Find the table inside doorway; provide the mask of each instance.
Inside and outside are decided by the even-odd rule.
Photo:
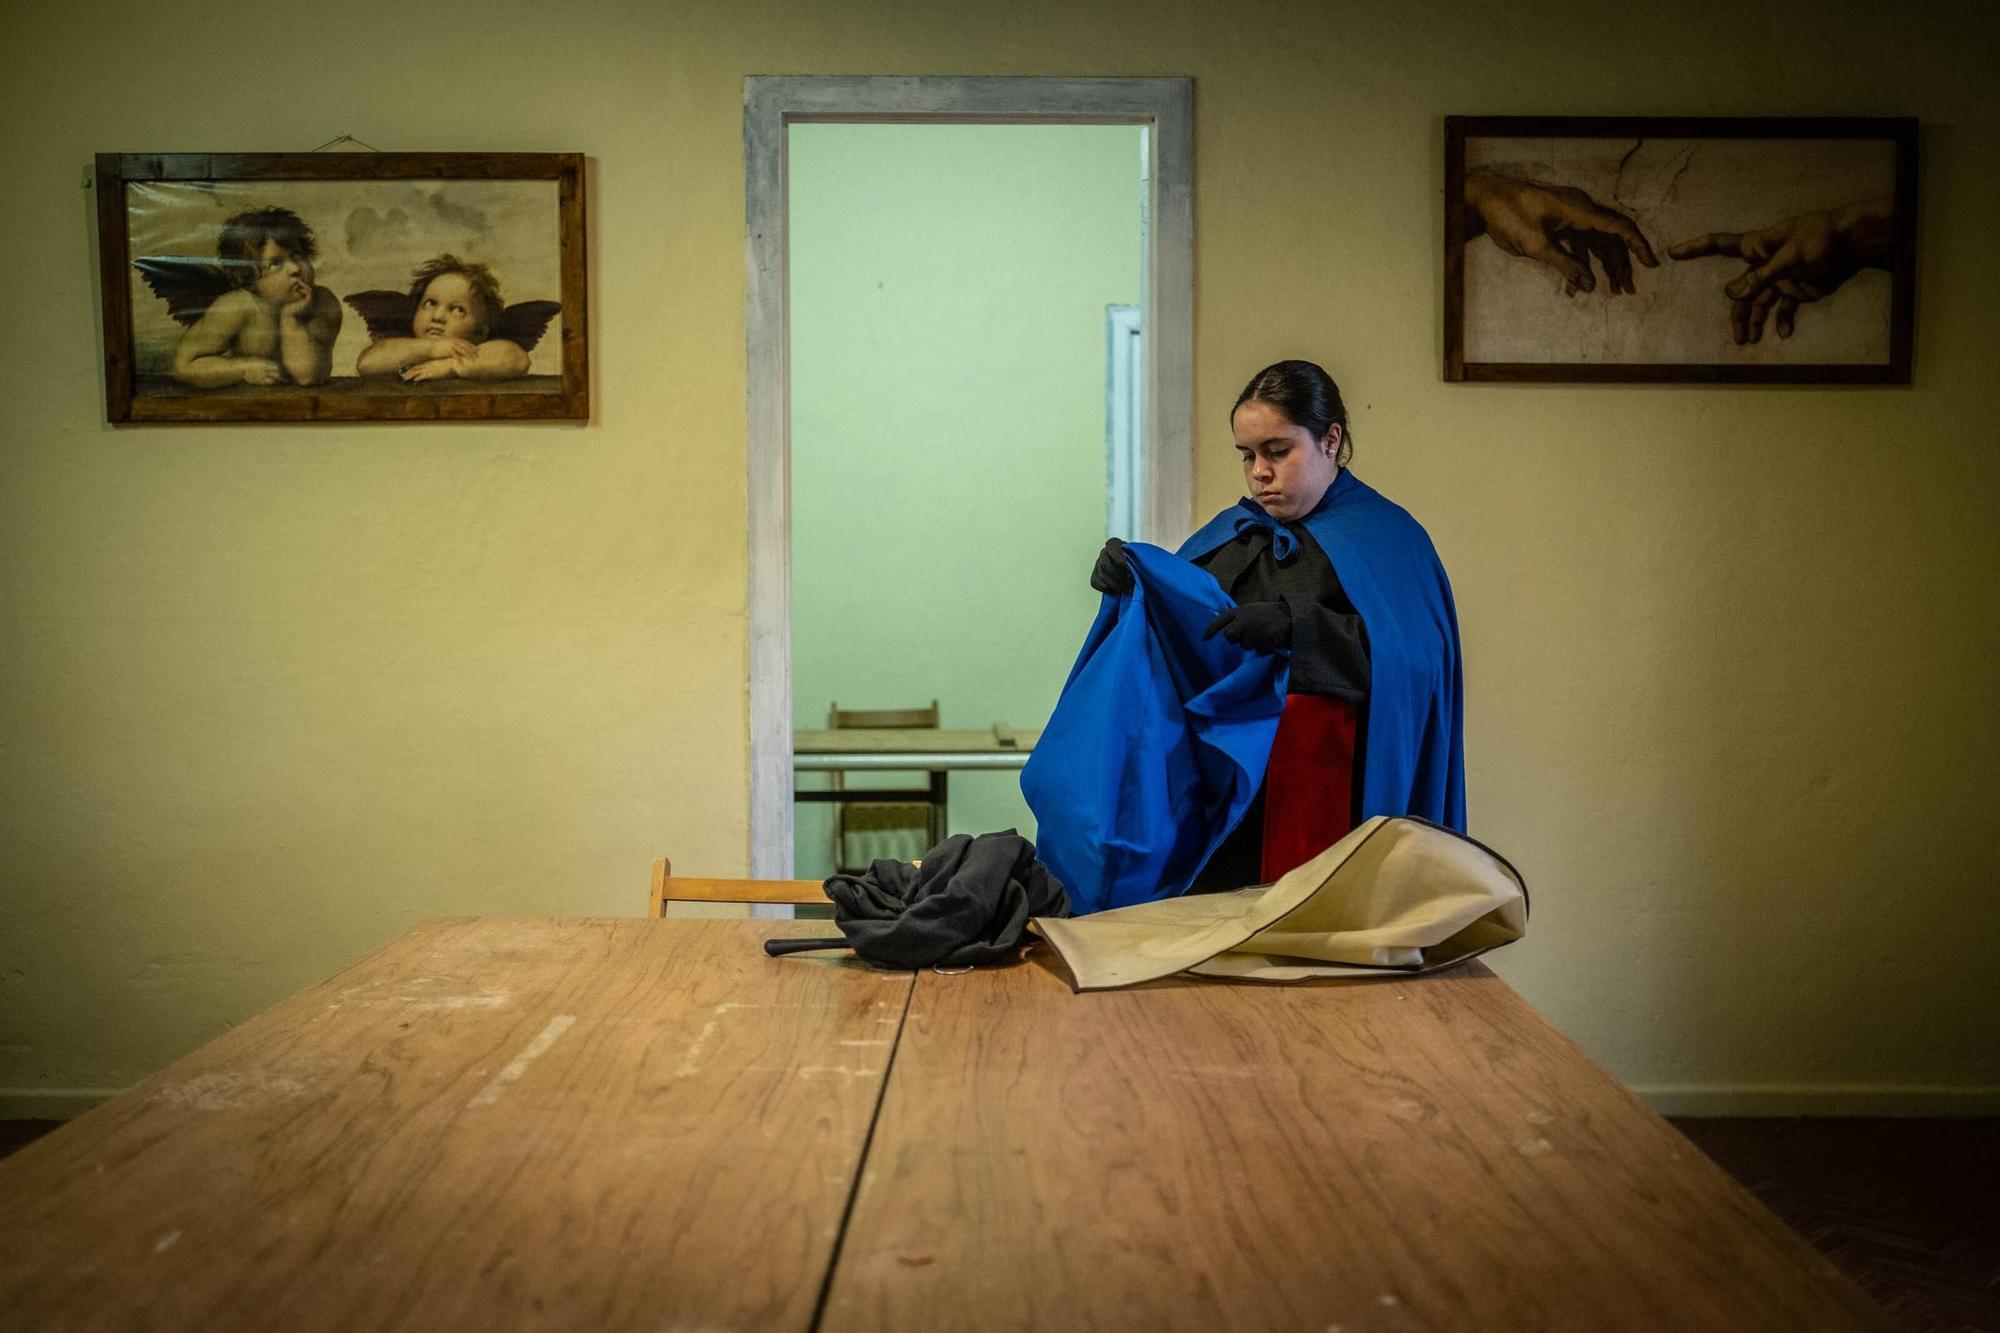
[[[1855,1286],[1478,963],[1429,977],[1272,986],[1175,979],[1132,990],[1075,995],[1046,945],[1019,965],[955,975],[877,971],[840,954],[766,958],[762,939],[824,930],[811,921],[482,919],[433,920],[224,1035],[0,1164],[0,1309],[10,1327],[341,1328],[1147,1329],[1836,1329],[1893,1327]]]
[[[1041,735],[1041,728],[1017,728],[997,723],[978,729],[804,729],[793,732],[793,767],[795,772],[896,771],[927,773],[925,788],[794,788],[794,800],[806,803],[873,803],[924,802],[943,810],[949,801],[949,771],[1022,769]]]

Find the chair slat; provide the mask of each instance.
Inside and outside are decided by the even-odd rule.
[[[740,903],[827,904],[820,880],[762,880],[738,878],[697,878],[672,875],[670,858],[655,858],[652,870],[652,886],[649,915],[656,918],[663,916],[665,903],[671,901]]]

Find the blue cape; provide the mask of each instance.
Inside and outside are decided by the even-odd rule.
[[[1122,597],[1106,596],[1046,728],[1021,775],[1022,792],[1038,821],[1039,856],[1066,888],[1074,912],[1082,914],[1183,893],[1250,804],[1260,783],[1284,702],[1290,663],[1285,655],[1265,656],[1201,634],[1218,613],[1235,604],[1208,572],[1153,545],[1126,544],[1135,589]]]
[[[1427,533],[1409,513],[1343,469],[1305,526],[1325,552],[1365,628],[1370,656],[1371,689],[1365,711],[1359,817],[1417,815],[1461,833],[1466,829],[1463,734],[1463,689],[1459,636],[1450,584]],[[1272,519],[1247,498],[1213,518],[1180,548],[1179,555],[1192,559],[1231,541],[1244,521],[1270,526]]]

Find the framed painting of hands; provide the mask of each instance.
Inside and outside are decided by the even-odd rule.
[[[257,421],[413,421],[486,418],[583,420],[589,418],[583,168],[582,154],[337,153],[202,155],[99,154],[96,173],[108,420],[114,423]]]
[[[1447,381],[1809,382],[1907,384],[1911,379],[1915,284],[1916,120],[1908,118],[1446,118],[1444,366]]]

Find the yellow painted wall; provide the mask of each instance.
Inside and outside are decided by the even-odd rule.
[[[429,914],[638,912],[649,855],[668,849],[685,870],[736,872],[746,860],[741,93],[747,73],[1186,74],[1197,78],[1197,432],[1202,509],[1235,494],[1225,409],[1248,372],[1286,354],[1322,358],[1352,395],[1361,473],[1426,521],[1455,579],[1465,629],[1473,828],[1520,863],[1535,891],[1535,933],[1498,965],[1550,1017],[1628,1082],[1716,1093],[1698,1106],[1995,1106],[1993,817],[2000,469],[1995,449],[1996,21],[1991,7],[1682,5],[1669,13],[1538,0],[1500,5],[1013,4],[499,3],[416,25],[403,7],[363,2],[318,16],[219,5],[12,4],[0,60],[10,201],[0,228],[8,275],[0,352],[0,1075],[7,1114],[70,1104],[31,1093],[121,1086]],[[589,153],[595,420],[588,425],[110,430],[103,424],[88,161],[95,150],[295,150],[347,132],[384,149],[570,150]],[[1907,389],[1451,387],[1438,378],[1441,118],[1449,113],[1918,114],[1925,122],[1916,386]]]

